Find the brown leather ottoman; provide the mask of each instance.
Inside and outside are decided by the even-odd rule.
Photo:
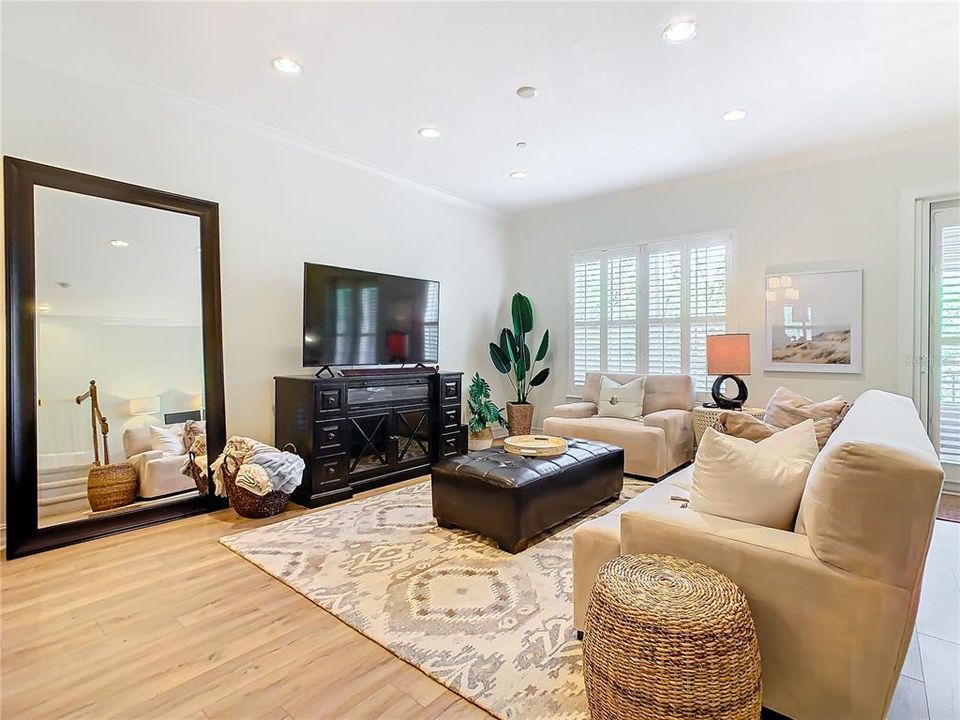
[[[526,458],[495,448],[441,461],[432,467],[432,499],[434,516],[441,527],[458,527],[480,533],[496,540],[501,549],[513,553],[523,551],[532,537],[600,503],[618,497],[623,487],[623,450],[616,446],[594,441],[568,439],[567,453],[551,458]]]

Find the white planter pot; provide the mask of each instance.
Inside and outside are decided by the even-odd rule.
[[[493,436],[492,429],[487,428],[479,433],[469,433],[468,440],[468,449],[471,451],[479,451],[489,449],[493,443]]]

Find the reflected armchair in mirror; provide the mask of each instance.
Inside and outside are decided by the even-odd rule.
[[[6,216],[8,425],[7,484],[7,555],[15,556],[221,507],[223,502],[199,496],[193,478],[182,471],[191,443],[202,433],[213,458],[225,444],[220,306],[218,204],[9,157],[4,158]]]

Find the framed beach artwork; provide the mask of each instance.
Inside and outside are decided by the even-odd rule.
[[[765,371],[775,371],[846,373],[860,373],[862,368],[862,270],[847,270],[767,274],[765,281],[766,324]]]

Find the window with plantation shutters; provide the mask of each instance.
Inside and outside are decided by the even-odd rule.
[[[607,258],[606,269],[605,345],[606,349],[604,369],[614,373],[635,373],[637,369],[637,326],[638,314],[637,310],[638,278],[637,255],[635,253],[625,256]]]
[[[573,316],[571,346],[571,366],[574,386],[583,387],[587,372],[598,372],[601,368],[601,263],[600,257],[586,257],[573,262],[571,282],[572,308]]]
[[[696,388],[699,392],[708,392],[715,378],[706,374],[706,336],[726,333],[726,303],[727,263],[728,243],[715,241],[702,244],[694,244],[687,248],[689,288],[689,374],[693,377]]]
[[[653,374],[680,374],[683,368],[682,347],[682,305],[683,293],[682,270],[682,251],[680,246],[672,244],[647,247],[647,284],[648,306],[647,349],[647,372]]]
[[[958,218],[957,203],[942,203],[945,207],[935,209],[931,243],[934,256],[933,298],[937,305],[933,309],[932,345],[934,358],[933,376],[935,385],[933,403],[938,421],[933,429],[942,462],[948,465],[960,465],[960,227],[956,223]],[[948,479],[953,470],[948,467]]]
[[[581,390],[588,372],[671,374],[691,374],[698,392],[707,393],[714,379],[706,374],[706,336],[725,332],[727,327],[727,281],[730,265],[731,239],[729,233],[715,233],[644,245],[609,249],[573,256],[571,263],[572,320],[571,325],[571,388],[575,393]]]

